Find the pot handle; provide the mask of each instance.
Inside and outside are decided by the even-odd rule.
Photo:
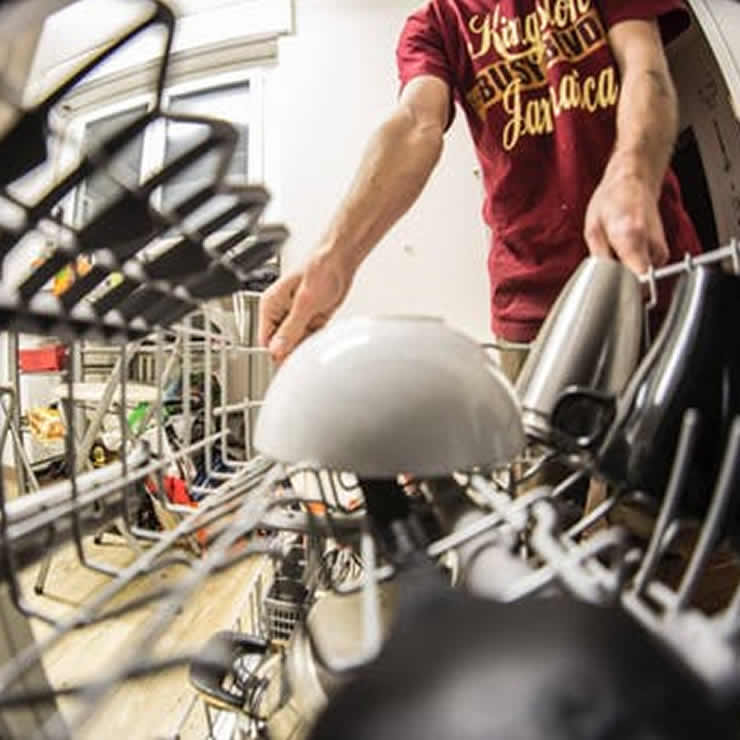
[[[204,647],[191,662],[189,668],[189,679],[194,688],[202,695],[206,703],[227,710],[241,710],[245,698],[236,693],[230,693],[221,686],[237,657],[249,654],[265,654],[269,645],[262,639],[246,634],[229,631],[223,631],[215,634],[210,638]]]
[[[571,386],[563,390],[557,401],[551,417],[551,426],[557,437],[570,447],[580,451],[592,451],[602,440],[615,419],[617,400],[616,395],[580,386]]]

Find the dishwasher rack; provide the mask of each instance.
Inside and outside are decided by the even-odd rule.
[[[207,576],[259,555],[280,557],[274,539],[253,533],[265,511],[287,504],[272,483],[283,478],[279,467],[252,454],[251,430],[258,399],[227,399],[229,362],[240,355],[250,377],[266,359],[250,337],[231,327],[221,298],[246,303],[253,324],[255,298],[278,273],[277,253],[289,235],[284,226],[260,222],[271,195],[260,185],[237,185],[225,179],[238,134],[228,121],[165,111],[162,94],[169,69],[177,17],[167,1],[134,0],[138,16],[110,35],[69,76],[45,90],[31,108],[24,104],[23,89],[3,77],[0,136],[0,256],[4,278],[0,290],[0,331],[58,337],[75,357],[93,348],[112,357],[110,368],[91,392],[89,379],[68,375],[56,392],[65,424],[64,472],[67,479],[26,494],[0,480],[0,619],[4,627],[0,648],[0,735],[7,738],[74,737],[118,684],[189,663],[195,653],[183,649],[158,656],[153,645]],[[61,145],[55,110],[80,81],[130,43],[154,29],[162,32],[153,107],[117,132],[93,144],[70,169],[59,173],[50,156]],[[43,661],[49,650],[76,632],[151,606],[153,612],[104,673],[74,685],[51,686]],[[129,142],[162,120],[174,121],[192,133],[182,149],[142,183],[132,181],[118,157]],[[42,594],[54,552],[70,547],[80,567],[101,574],[108,583],[63,616],[50,612]],[[104,175],[116,192],[82,225],[65,216],[59,205],[79,184]],[[149,196],[206,159],[217,164],[205,185],[171,209],[154,207]],[[37,24],[63,3],[53,0],[4,4],[0,35],[29,19]],[[13,285],[8,280],[8,264],[39,240],[51,246],[45,258]],[[120,536],[132,555],[124,566],[90,554],[91,545],[111,532]],[[91,257],[90,269],[56,294],[48,288],[53,277],[83,256]],[[174,584],[133,595],[125,592],[132,583],[170,568],[179,572]],[[152,358],[145,402],[130,403],[136,388],[130,368],[144,356]],[[11,407],[5,406],[3,434],[20,447]],[[32,632],[28,620],[47,625],[42,638]],[[33,596],[26,573],[39,566]],[[103,458],[90,456],[95,445],[104,447]],[[34,49],[25,47],[21,50],[30,61]],[[43,177],[26,177],[41,166]],[[213,216],[197,220],[203,207]]]
[[[82,732],[118,686],[184,665],[223,669],[223,658],[177,647],[166,651],[157,648],[180,611],[213,576],[255,558],[262,564],[239,596],[241,617],[231,626],[269,638],[264,612],[276,565],[284,560],[286,539],[294,535],[339,543],[359,554],[359,567],[327,580],[326,589],[345,594],[361,591],[368,656],[379,648],[377,585],[394,577],[394,566],[380,560],[360,508],[358,482],[347,473],[283,466],[254,454],[251,433],[259,398],[228,399],[230,355],[265,358],[246,335],[230,331],[214,300],[235,294],[243,300],[258,268],[274,257],[289,234],[282,226],[259,224],[270,195],[262,187],[232,187],[222,177],[234,147],[235,133],[226,122],[182,116],[176,119],[206,131],[208,136],[142,184],[129,183],[115,168],[115,155],[137,131],[170,114],[159,106],[82,157],[76,168],[28,201],[13,192],[12,183],[45,158],[43,134],[50,110],[77,80],[143,30],[158,25],[166,32],[157,90],[165,80],[175,22],[166,2],[141,0],[142,18],[114,38],[104,51],[34,109],[25,110],[5,88],[2,93],[18,116],[0,135],[1,161],[12,163],[0,175],[2,258],[15,253],[31,233],[55,237],[53,255],[17,286],[0,285],[0,330],[59,335],[73,348],[96,347],[113,358],[99,397],[80,405],[80,388],[70,373],[59,397],[67,405],[65,462],[68,479],[15,499],[0,479],[0,619],[0,736],[11,738],[68,738]],[[513,568],[505,577],[500,599],[513,602],[553,589],[592,603],[619,604],[671,646],[723,697],[734,698],[740,685],[736,641],[740,626],[740,592],[721,615],[705,615],[691,607],[691,596],[718,536],[721,519],[736,491],[740,457],[740,423],[736,425],[726,453],[725,468],[684,578],[676,591],[656,579],[656,567],[682,523],[675,514],[694,423],[689,414],[675,462],[673,482],[664,500],[646,553],[636,548],[625,530],[612,526],[583,537],[600,517],[637,492],[613,496],[588,515],[565,525],[560,504],[574,481],[589,473],[584,467],[558,488],[538,488],[516,498],[498,476],[479,473],[461,476],[457,482],[482,514],[475,522],[441,536],[426,549],[432,559],[447,558],[480,534],[492,534],[493,547],[528,570]],[[152,610],[106,670],[72,685],[51,685],[44,662],[50,651],[75,633],[145,609]],[[43,597],[30,595],[25,574],[61,547],[70,547],[80,566],[104,575],[105,586],[61,617],[46,610]],[[55,213],[59,200],[81,181],[102,170],[120,187],[114,200],[81,229],[66,222]],[[151,192],[208,154],[217,154],[222,165],[211,183],[170,212],[157,211],[147,203]],[[46,283],[57,270],[89,252],[95,255],[93,270],[58,297],[47,294]],[[91,543],[113,529],[133,557],[122,567],[90,555]],[[144,408],[131,408],[131,362],[143,356],[154,358],[146,379],[153,392]],[[229,202],[214,222],[193,229],[187,218],[218,196]],[[178,569],[179,578],[137,595],[129,587],[168,568]],[[94,469],[89,452],[102,436],[112,456],[103,466]],[[241,730],[219,715],[208,730],[223,738]],[[149,248],[170,228],[179,235],[175,245],[162,253]],[[205,239],[234,220],[238,223],[231,236],[206,249]],[[18,139],[35,143],[35,157],[19,158]],[[28,619],[46,624],[46,636],[35,639]],[[202,394],[193,393],[194,374],[203,377]]]

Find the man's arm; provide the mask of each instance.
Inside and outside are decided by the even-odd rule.
[[[678,127],[678,103],[661,40],[657,22],[627,21],[616,25],[609,31],[609,41],[621,73],[621,90],[617,114],[617,134],[615,147],[602,180],[594,194],[587,212],[584,234],[591,253],[605,256],[613,254],[638,274],[644,272],[652,265],[659,266],[667,261],[669,253],[658,209],[658,203],[662,186],[672,153]]]
[[[372,136],[350,189],[331,222],[316,251],[299,271],[281,279],[264,294],[260,303],[259,339],[262,346],[268,346],[274,359],[281,361],[307,335],[324,325],[346,296],[354,274],[361,262],[391,227],[412,205],[422,190],[441,155],[444,134],[452,101],[448,85],[436,77],[424,76],[412,79],[404,89],[397,108]]]

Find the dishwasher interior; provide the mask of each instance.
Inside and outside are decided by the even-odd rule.
[[[22,93],[40,22],[65,2],[26,0],[0,9],[9,60],[1,85],[0,230],[4,280],[0,288],[0,326],[12,343],[19,334],[61,338],[71,365],[56,388],[64,480],[42,486],[21,442],[21,401],[12,385],[0,388],[0,441],[14,450],[18,483],[0,487],[0,735],[5,738],[77,738],[102,714],[121,686],[185,667],[193,701],[172,720],[169,737],[184,737],[191,713],[204,712],[208,738],[588,738],[736,737],[738,733],[740,602],[740,345],[733,323],[740,307],[740,135],[740,4],[731,0],[691,0],[694,25],[668,49],[681,104],[681,131],[673,160],[686,202],[707,253],[638,278],[590,259],[578,270],[528,361],[527,379],[512,387],[486,349],[441,322],[420,317],[339,320],[296,349],[264,393],[266,353],[255,345],[255,305],[279,271],[279,252],[290,235],[284,225],[264,222],[271,195],[263,185],[233,183],[226,175],[238,138],[229,121],[167,109],[161,101],[178,20],[166,1],[136,0],[137,16],[31,106]],[[154,105],[80,155],[74,165],[37,187],[16,187],[53,152],[56,107],[97,66],[152,28],[159,33],[161,53],[153,75]],[[561,342],[570,312],[604,296],[653,295],[658,280],[679,281],[668,318],[645,355],[625,364],[624,332],[595,331],[624,315],[615,310],[590,332],[594,358],[573,369]],[[168,638],[179,616],[217,577],[249,562],[257,564],[234,594],[233,621],[195,648]],[[55,683],[52,657],[60,645],[130,614],[143,615],[104,668],[75,682]],[[132,183],[117,158],[142,130],[171,122],[194,134],[159,169]],[[44,603],[47,576],[64,548],[78,567],[104,577],[104,586],[60,614]],[[79,223],[64,216],[58,206],[79,184],[101,176],[111,182],[109,199]],[[210,179],[170,208],[152,206],[157,190],[208,159]],[[35,238],[52,244],[45,257],[15,283],[7,278],[7,262]],[[122,565],[99,557],[106,536],[130,554]],[[49,291],[59,272],[93,255],[71,283]],[[557,463],[564,472],[557,486],[540,484],[540,472]],[[596,506],[585,506],[590,479],[607,482]],[[227,392],[245,366],[249,373],[246,396]],[[720,574],[718,590],[706,589],[709,571]]]

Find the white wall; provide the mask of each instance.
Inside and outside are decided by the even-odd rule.
[[[296,0],[296,35],[281,38],[279,68],[270,83],[278,108],[280,147],[279,189],[282,215],[295,236],[285,251],[285,263],[288,267],[303,259],[315,244],[348,183],[368,136],[394,104],[398,89],[395,62],[395,44],[405,18],[420,2],[413,0]],[[386,313],[418,313],[444,316],[448,322],[480,339],[488,338],[488,287],[486,273],[487,243],[480,214],[481,200],[478,180],[473,171],[476,164],[464,117],[460,115],[448,136],[444,156],[427,188],[413,210],[403,219],[364,264],[341,314]]]
[[[36,84],[42,90],[62,79],[92,52],[100,49],[101,45],[149,15],[152,8],[146,3],[138,3],[127,0],[76,0],[61,12],[47,17],[31,72],[31,82],[27,94],[31,99],[38,91]],[[173,44],[173,53],[193,50],[199,47],[253,37],[258,38],[290,30],[292,23],[290,0],[170,0],[178,17]],[[121,48],[106,62],[93,70],[88,79],[102,78],[155,58],[162,52],[164,34],[157,28],[138,35]]]
[[[269,131],[265,171],[267,185],[275,190],[279,200],[277,212],[295,234],[284,255],[288,267],[303,259],[316,241],[348,185],[367,138],[394,104],[398,90],[394,49],[405,17],[417,7],[420,0],[295,0],[295,35],[281,37],[278,69],[268,77],[267,92],[275,107],[265,124]],[[420,201],[366,261],[341,314],[402,312],[440,315],[477,338],[488,338],[488,289],[486,271],[487,240],[480,215],[481,198],[475,160],[462,114],[448,134],[444,156]],[[102,0],[84,0],[68,7],[48,24],[34,66],[31,88],[57,75],[101,38],[85,24],[85,33],[80,33],[79,15]],[[195,47],[214,40],[214,24],[225,13],[230,14],[224,38],[257,26],[257,21],[249,22],[248,8],[282,8],[281,13],[268,13],[267,26],[287,28],[286,0],[233,0],[204,20],[208,13],[181,20],[187,27],[177,46]],[[121,0],[107,0],[105,22],[117,26],[131,6]],[[124,56],[137,64],[148,58],[150,49],[146,44]],[[246,21],[239,27],[232,16],[240,9]],[[203,29],[203,39],[193,35],[195,26]]]

